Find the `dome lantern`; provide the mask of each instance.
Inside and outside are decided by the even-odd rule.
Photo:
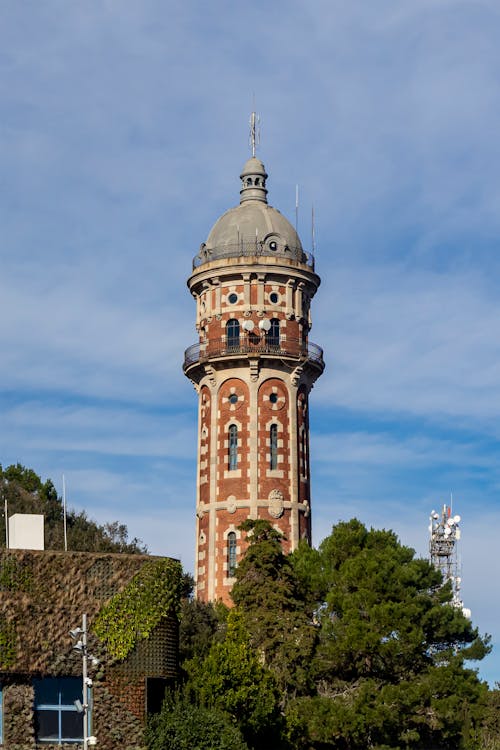
[[[266,180],[268,176],[265,170],[264,164],[253,155],[244,165],[240,178],[242,181],[242,186],[240,192],[240,204],[250,200],[256,200],[267,203],[267,197]]]

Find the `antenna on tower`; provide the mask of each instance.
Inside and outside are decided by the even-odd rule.
[[[314,205],[312,205],[311,210],[311,250],[314,257],[315,254],[315,220]]]
[[[434,568],[440,572],[444,583],[450,583],[452,591],[452,606],[459,608],[468,619],[472,616],[469,609],[465,608],[461,596],[461,587],[460,564],[458,555],[457,544],[461,537],[461,530],[459,526],[461,519],[460,515],[452,515],[451,506],[444,504],[440,515],[435,509],[431,512],[429,525],[430,539],[429,549],[430,553],[430,561]]]
[[[299,186],[300,185],[296,184],[295,208],[295,229],[298,235],[298,223],[299,201]]]
[[[252,152],[252,157],[255,157],[256,153],[256,149],[260,144],[260,116],[256,114],[255,109],[255,100],[253,110],[251,114],[249,123],[250,125],[249,144],[251,148]]]

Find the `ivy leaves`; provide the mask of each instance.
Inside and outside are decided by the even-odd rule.
[[[160,559],[147,562],[124,589],[113,597],[100,611],[94,623],[93,630],[96,636],[103,642],[112,658],[122,660],[128,656],[139,641],[147,638],[162,619],[175,614],[178,606],[182,572],[179,562],[168,559]]]

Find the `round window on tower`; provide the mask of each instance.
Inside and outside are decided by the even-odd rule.
[[[276,304],[278,303],[280,298],[278,293],[274,291],[269,294],[269,299],[272,304]]]
[[[238,401],[238,395],[235,393],[231,393],[229,397],[229,402],[233,405],[237,403]]]
[[[269,246],[270,250],[275,251],[278,249],[278,245],[276,241],[274,240],[272,240],[269,244]]]
[[[270,387],[264,387],[262,394],[263,402],[263,406],[266,407],[274,412],[279,411],[284,408],[287,402],[286,392],[281,385],[274,385]]]
[[[229,294],[227,298],[229,304],[236,304],[238,300],[238,295],[235,293],[233,292]]]

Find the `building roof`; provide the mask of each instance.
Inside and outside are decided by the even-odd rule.
[[[214,225],[200,251],[200,260],[206,262],[240,254],[271,255],[305,262],[306,258],[298,235],[294,227],[279,211],[268,204],[266,182],[268,176],[263,163],[253,155],[244,165],[241,175],[240,204],[224,213]]]

